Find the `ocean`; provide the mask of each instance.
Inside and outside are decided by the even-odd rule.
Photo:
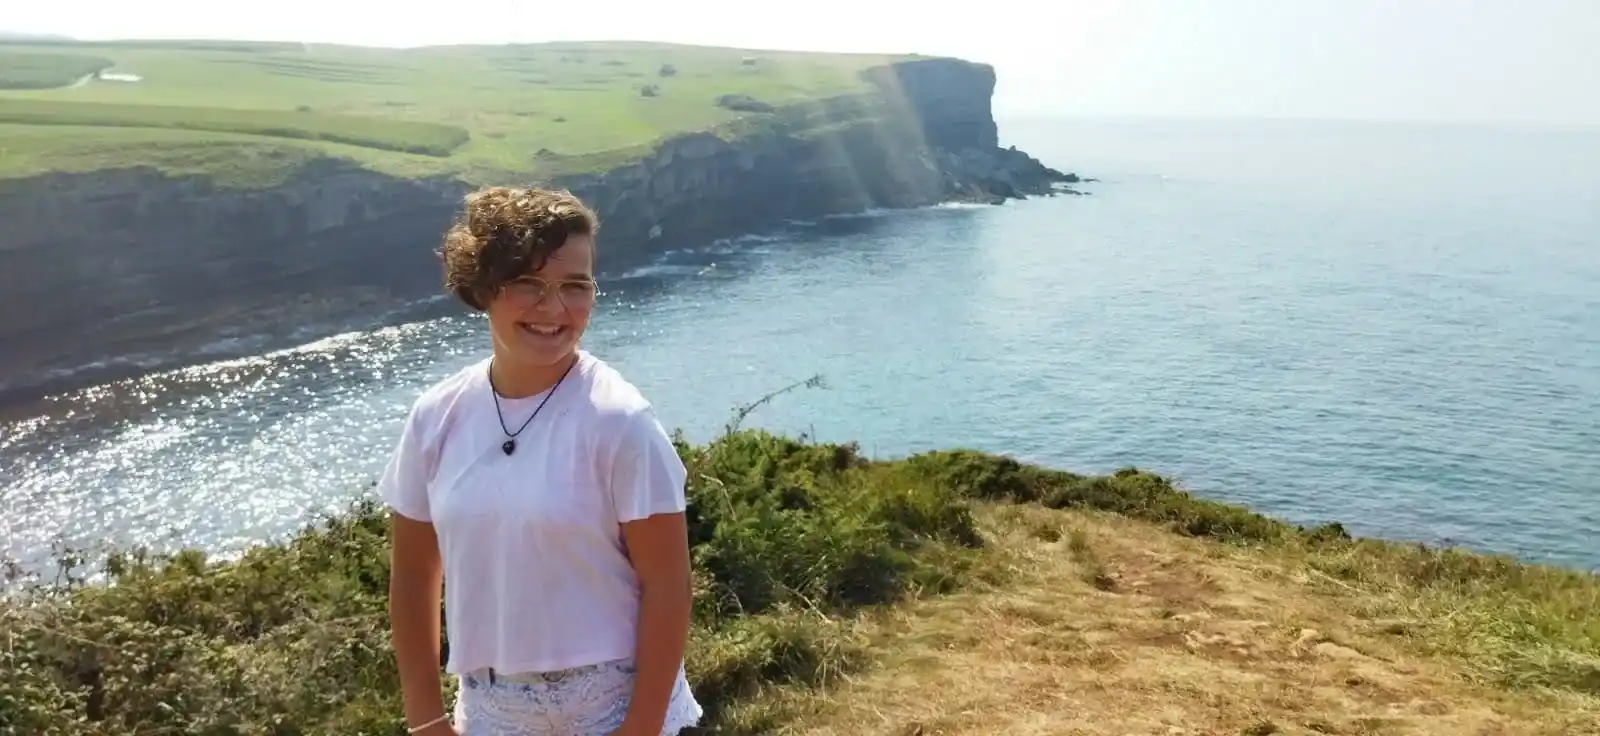
[[[1001,137],[1058,167],[1100,180],[1080,186],[1091,195],[826,218],[664,255],[647,267],[603,275],[603,301],[585,344],[643,388],[665,423],[700,441],[717,433],[737,406],[814,375],[826,385],[782,394],[745,423],[826,440],[852,440],[876,457],[964,445],[1088,473],[1134,466],[1166,474],[1187,490],[1303,524],[1340,521],[1354,534],[1458,545],[1590,570],[1600,563],[1600,132],[1337,122],[1151,120],[1001,121]],[[410,402],[422,388],[486,353],[483,323],[436,300],[419,305],[413,320],[256,357],[206,365],[72,392],[0,427],[0,547],[36,563],[55,541],[233,550],[282,537],[370,492]]]

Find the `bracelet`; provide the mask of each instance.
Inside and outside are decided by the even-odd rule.
[[[407,731],[408,734],[415,734],[440,723],[444,722],[449,719],[450,715],[448,712],[436,718],[416,727],[409,728]]]

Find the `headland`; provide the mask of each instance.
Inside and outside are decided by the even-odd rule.
[[[0,400],[20,400],[120,376],[267,351],[366,326],[382,315],[442,292],[434,247],[465,193],[483,184],[543,184],[570,188],[596,207],[602,219],[601,271],[629,268],[669,250],[756,231],[789,220],[958,200],[986,202],[1061,192],[1078,177],[1050,169],[1024,152],[1000,146],[990,103],[996,81],[993,67],[952,58],[801,53],[618,42],[386,49],[296,44],[193,41],[187,42],[0,42],[0,223],[0,269],[6,285],[0,306]]]

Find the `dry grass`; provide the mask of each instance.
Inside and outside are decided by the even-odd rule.
[[[1317,572],[1309,556],[1248,549],[1175,535],[1144,522],[1106,514],[1056,511],[1028,505],[985,508],[981,521],[993,544],[985,581],[962,593],[919,600],[857,623],[874,650],[874,666],[823,691],[791,692],[748,704],[749,710],[790,715],[774,732],[799,734],[976,735],[1274,734],[1427,735],[1600,734],[1600,698],[1556,689],[1501,690],[1482,685],[1464,659],[1444,653],[1406,622],[1372,617],[1388,607],[1370,593]]]

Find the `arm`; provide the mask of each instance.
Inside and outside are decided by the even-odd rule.
[[[409,729],[434,721],[446,712],[443,701],[439,668],[441,567],[432,523],[409,519],[397,513],[393,515],[391,565],[388,606],[391,623],[391,641],[394,648],[401,683],[404,717]],[[448,722],[442,722],[419,733],[454,734]]]
[[[442,565],[427,490],[436,458],[432,443],[425,438],[418,403],[407,417],[401,437],[378,483],[378,492],[392,511],[388,611],[390,619],[390,640],[393,647],[401,683],[404,717],[408,729],[437,721],[445,713],[439,668]],[[417,733],[422,734],[455,734],[452,725],[443,720]]]
[[[686,518],[685,469],[670,438],[648,408],[630,417],[626,430],[618,433],[619,444],[612,460],[610,491],[625,548],[637,577],[640,593],[635,654],[636,673],[633,693],[621,735],[660,736],[684,656],[691,618],[692,590]]]
[[[660,735],[685,652],[690,621],[692,594],[685,514],[678,512],[655,515],[623,525],[623,537],[641,586],[641,594],[635,657],[636,679],[623,733]]]

